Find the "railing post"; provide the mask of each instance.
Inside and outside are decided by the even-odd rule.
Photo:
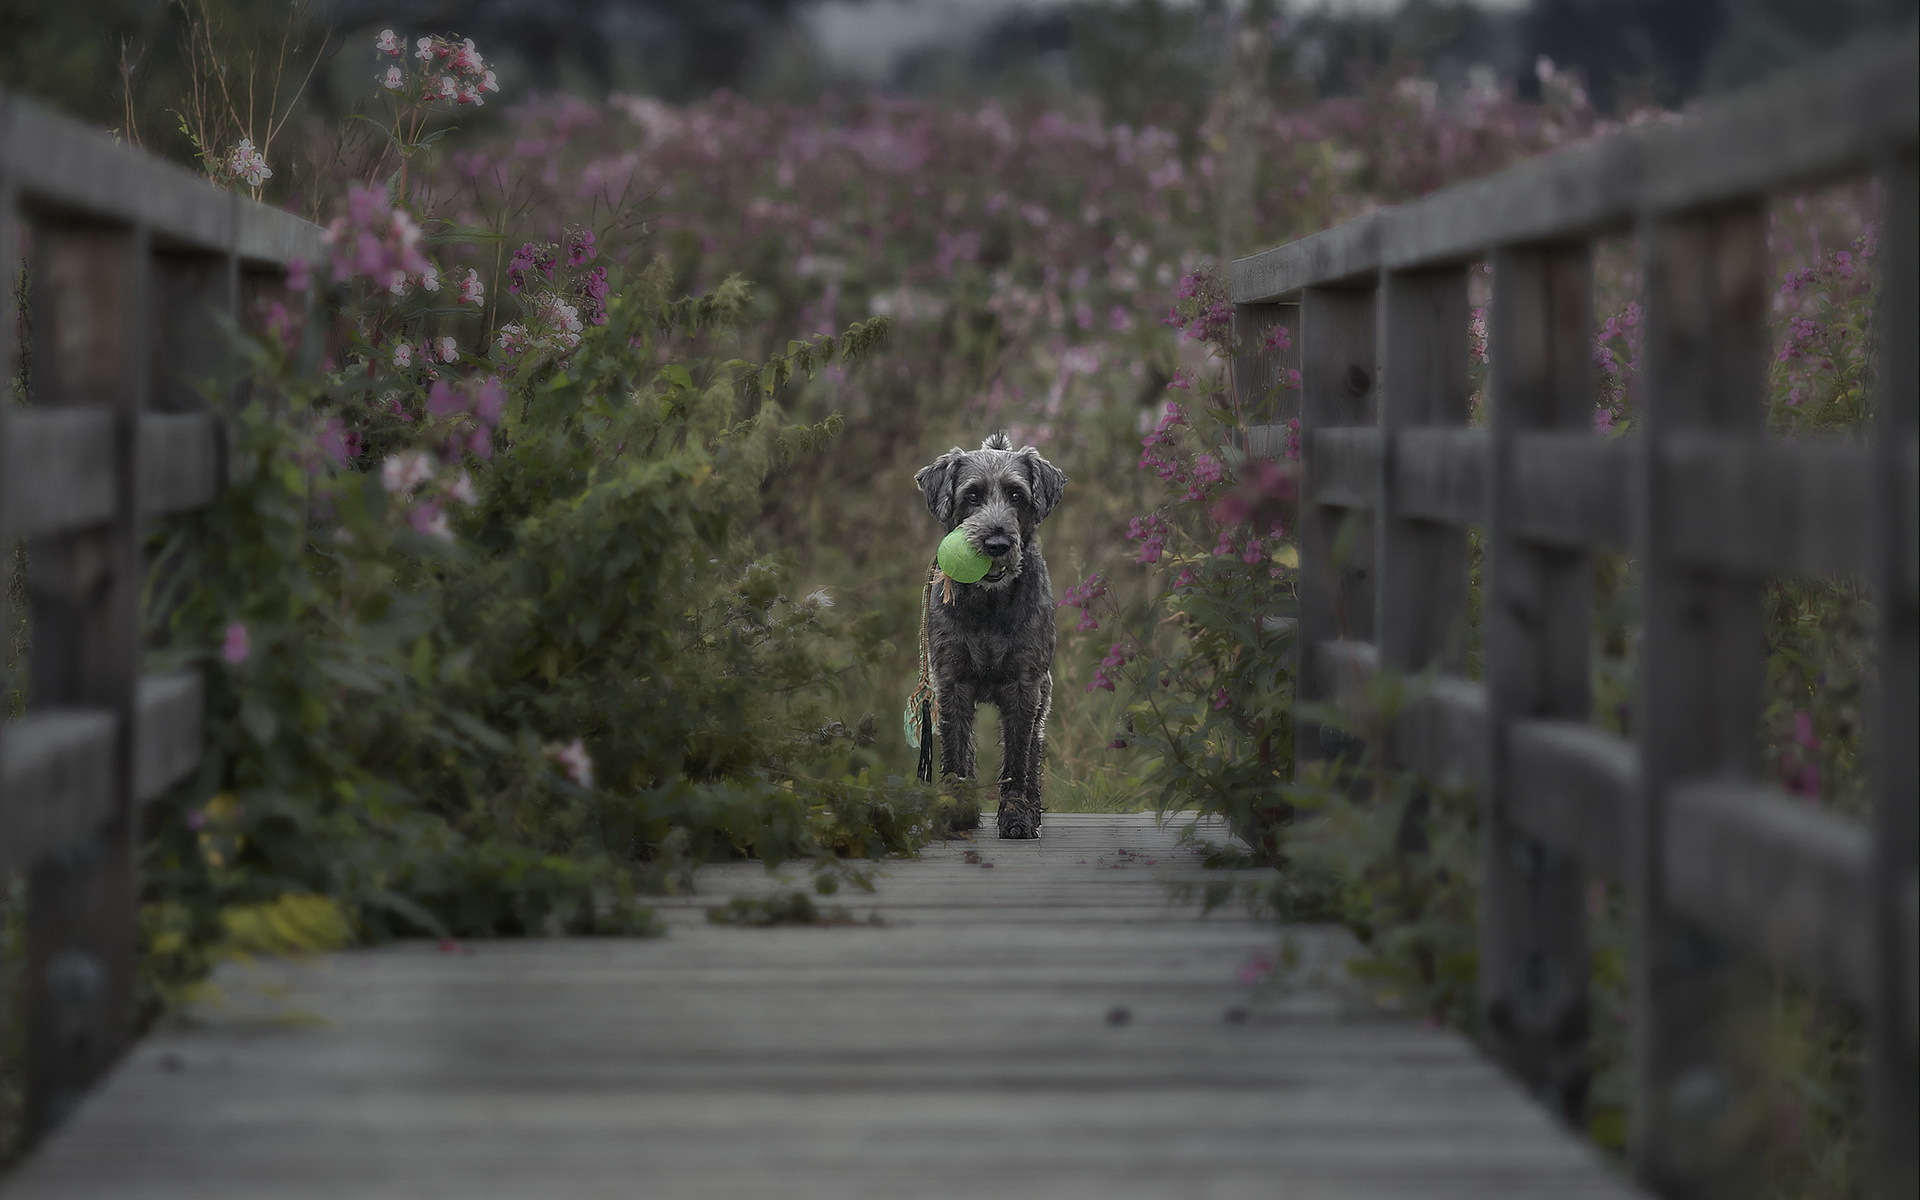
[[[1675,513],[1674,482],[1663,469],[1662,450],[1672,435],[1706,430],[1755,435],[1762,433],[1768,302],[1765,209],[1753,204],[1644,221],[1639,236],[1645,287],[1644,391],[1638,409],[1635,553],[1642,575],[1635,731],[1642,773],[1629,821],[1628,881],[1633,953],[1631,968],[1632,1038],[1631,1152],[1640,1177],[1672,1200],[1749,1194],[1715,1135],[1735,1100],[1736,1083],[1720,1050],[1717,1022],[1731,963],[1726,948],[1672,910],[1664,878],[1665,803],[1677,784],[1703,779],[1751,780],[1757,776],[1765,654],[1762,581],[1685,563],[1666,548]]]
[[[1916,972],[1920,822],[1916,822],[1916,798],[1920,793],[1920,751],[1915,735],[1920,677],[1920,621],[1911,564],[1916,540],[1916,497],[1911,489],[1920,434],[1920,405],[1916,399],[1920,321],[1916,321],[1916,226],[1920,226],[1915,157],[1907,153],[1881,173],[1883,199],[1877,304],[1876,491],[1878,568],[1873,581],[1879,608],[1877,713],[1869,732],[1873,846],[1869,890],[1873,944],[1868,1053],[1869,1194],[1881,1200],[1908,1200],[1920,1191],[1920,1053],[1916,1045],[1916,1009],[1920,1002]]]
[[[34,348],[30,400],[37,405],[105,407],[114,412],[114,515],[105,526],[38,540],[32,548],[28,581],[34,631],[30,687],[35,707],[78,705],[111,711],[115,721],[110,814],[93,839],[36,863],[30,873],[26,924],[28,1013],[27,1126],[31,1137],[57,1125],[89,1086],[111,1066],[130,1040],[134,1020],[134,974],[137,945],[133,736],[140,647],[138,615],[143,559],[138,517],[138,442],[148,363],[144,339],[149,245],[144,230],[50,225],[35,229],[32,288]]]
[[[1509,816],[1517,803],[1506,741],[1510,721],[1529,718],[1586,719],[1590,706],[1591,557],[1586,551],[1544,546],[1515,536],[1518,433],[1549,430],[1590,431],[1595,400],[1591,350],[1591,250],[1584,244],[1502,249],[1493,259],[1489,400],[1491,458],[1482,583],[1483,657],[1487,696],[1487,776],[1482,795],[1478,1026],[1485,1047],[1561,1115],[1576,1124],[1583,1118],[1589,1077],[1590,975],[1585,873],[1579,860],[1520,832]]]
[[[1253,456],[1281,458],[1283,447],[1260,443],[1261,430],[1284,426],[1288,419],[1298,415],[1298,405],[1287,386],[1287,370],[1297,358],[1298,304],[1236,304],[1234,315],[1234,336],[1240,348],[1233,358],[1234,397],[1243,418],[1256,440],[1246,448]],[[1266,343],[1276,329],[1285,326],[1295,350],[1266,349]]]
[[[1373,289],[1308,288],[1301,295],[1297,333],[1301,366],[1301,502],[1297,535],[1299,552],[1297,645],[1300,659],[1295,691],[1300,702],[1325,702],[1334,692],[1316,652],[1320,643],[1337,639],[1372,640],[1374,601],[1372,518],[1367,512],[1320,503],[1316,490],[1314,438],[1317,430],[1373,424],[1377,361],[1375,355],[1375,299]],[[1326,757],[1318,724],[1296,719],[1296,764]]]
[[[1398,431],[1411,428],[1467,425],[1469,414],[1469,302],[1465,267],[1446,267],[1428,270],[1383,272],[1379,318],[1381,465],[1379,499],[1375,508],[1378,582],[1376,638],[1381,669],[1411,675],[1434,669],[1460,674],[1465,664],[1468,582],[1467,533],[1463,528],[1401,515],[1396,485]]]

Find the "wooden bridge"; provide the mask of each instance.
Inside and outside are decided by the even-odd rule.
[[[1377,1012],[1343,980],[1344,936],[1320,927],[1285,930],[1171,905],[1163,885],[1198,870],[1149,817],[1051,817],[1040,843],[951,843],[891,872],[854,928],[749,930],[708,926],[687,901],[668,940],[398,945],[221,976],[231,1010],[154,1034],[130,1052],[135,834],[141,805],[191,769],[200,754],[200,687],[194,676],[142,677],[137,609],[144,518],[205,503],[221,483],[221,425],[189,383],[220,372],[215,322],[317,247],[311,226],[222,194],[17,99],[0,97],[0,268],[16,278],[17,222],[33,227],[34,395],[0,412],[0,533],[32,540],[33,706],[0,739],[0,868],[27,872],[28,1114],[49,1136],[0,1197],[948,1195],[1145,1196],[1630,1196],[1639,1192],[1554,1117],[1577,1110],[1585,1075],[1588,871],[1623,883],[1632,908],[1632,1172],[1661,1196],[1720,1196],[1739,1186],[1709,1151],[1729,1079],[1712,1037],[1729,963],[1755,957],[1860,1006],[1868,1017],[1873,1186],[1885,1198],[1916,1194],[1916,791],[1916,461],[1916,50],[1911,37],[1880,59],[1789,82],[1683,124],[1626,132],[1234,264],[1234,297],[1248,346],[1281,321],[1298,330],[1290,355],[1250,353],[1236,371],[1251,401],[1298,368],[1304,465],[1298,662],[1306,697],[1348,702],[1378,670],[1426,679],[1385,747],[1401,765],[1479,785],[1484,798],[1480,1014],[1488,1060],[1457,1036]],[[1878,179],[1882,221],[1875,434],[1867,441],[1781,443],[1761,431],[1767,302],[1763,202],[1782,189],[1865,175]],[[1786,573],[1862,577],[1879,607],[1870,827],[1807,808],[1765,785],[1758,758],[1763,582]],[[1610,441],[1591,433],[1591,244],[1623,229],[1638,238],[1646,290],[1646,365],[1634,436]],[[1641,570],[1637,738],[1629,744],[1588,723],[1590,554],[1624,547]],[[1489,424],[1468,424],[1467,263],[1495,271]],[[1469,526],[1484,531],[1484,678],[1464,678]],[[707,868],[702,899],[779,885],[747,866]],[[1283,963],[1256,996],[1237,974],[1254,954]]]

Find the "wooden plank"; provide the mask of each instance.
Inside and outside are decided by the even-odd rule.
[[[55,851],[86,842],[112,812],[114,716],[110,710],[91,708],[38,709],[0,728],[0,788],[7,800],[0,808],[0,872],[23,871]]]
[[[1665,892],[1675,907],[1733,945],[1754,953],[1812,983],[1849,998],[1862,999],[1869,991],[1870,930],[1866,921],[1869,839],[1865,826],[1821,810],[1776,789],[1747,785],[1705,783],[1676,789],[1669,798],[1664,850]]]
[[[1457,1035],[1377,1010],[1344,967],[1356,945],[1336,927],[1271,925],[1230,909],[1201,920],[1196,904],[1168,905],[1168,884],[1208,874],[1149,814],[1050,814],[1038,842],[958,841],[885,866],[869,904],[888,924],[834,928],[739,929],[708,924],[703,908],[770,882],[756,863],[702,868],[694,896],[674,900],[667,938],[482,940],[445,954],[428,940],[220,973],[221,1000],[147,1039],[84,1108],[0,1189],[6,1199],[318,1200],[324,1196],[568,1197],[659,1197],[1075,1197],[1272,1196],[1276,1179],[1305,1200],[1509,1195],[1615,1200],[1639,1195],[1592,1148],[1537,1107]],[[1153,922],[1069,920],[1116,878],[1157,901]],[[1255,954],[1275,964],[1257,991],[1235,977]],[[1040,901],[1016,910],[1000,902],[1011,891]]]
[[[1641,1180],[1679,1199],[1751,1191],[1750,1162],[1738,1162],[1713,1139],[1724,1115],[1718,1097],[1732,1095],[1732,1075],[1715,1036],[1732,957],[1674,907],[1665,870],[1670,798],[1674,788],[1702,779],[1757,780],[1761,768],[1758,736],[1765,671],[1762,583],[1701,569],[1676,554],[1671,537],[1684,498],[1675,495],[1657,457],[1669,437],[1701,431],[1752,436],[1763,428],[1764,370],[1771,356],[1767,319],[1771,294],[1763,207],[1755,205],[1650,222],[1639,235],[1645,294],[1643,381],[1635,488],[1640,495],[1634,551],[1641,573],[1641,629],[1634,724],[1639,747],[1640,783],[1631,811],[1628,868],[1629,925],[1636,952],[1631,961],[1631,1156]]]
[[[1496,255],[1490,331],[1489,428],[1477,450],[1486,478],[1454,488],[1466,512],[1484,511],[1482,618],[1486,714],[1481,727],[1486,786],[1481,790],[1481,876],[1477,992],[1483,1044],[1576,1127],[1584,1122],[1589,1081],[1590,976],[1585,864],[1578,850],[1531,836],[1521,813],[1536,799],[1516,765],[1512,737],[1517,720],[1581,720],[1589,714],[1592,569],[1586,554],[1540,545],[1516,534],[1517,519],[1528,498],[1515,484],[1526,432],[1592,437],[1592,260],[1588,246],[1508,248]]]
[[[1915,481],[1920,431],[1920,254],[1916,248],[1916,227],[1920,225],[1920,187],[1911,150],[1885,163],[1880,177],[1882,241],[1876,260],[1878,277],[1872,526],[1876,531],[1869,576],[1878,596],[1874,657],[1878,678],[1867,720],[1872,839],[1868,916],[1873,940],[1868,1019],[1869,1176],[1873,1196],[1888,1200],[1920,1194],[1920,1056],[1920,971],[1916,970],[1920,899],[1920,812],[1920,619],[1913,563],[1920,510]]]
[[[1485,687],[1478,682],[1446,675],[1409,681],[1408,697],[1388,736],[1390,760],[1448,786],[1479,783],[1485,779],[1485,733],[1487,710]]]
[[[1787,443],[1759,437],[1725,437],[1711,433],[1676,434],[1659,449],[1659,464],[1675,502],[1669,547],[1675,557],[1708,566],[1757,575],[1789,574],[1838,575],[1863,574],[1873,561],[1871,507],[1874,456],[1866,443],[1828,438]]]
[[[5,473],[7,537],[35,537],[104,524],[115,512],[113,461],[114,416],[101,409],[68,408],[47,410],[17,409],[0,415],[7,426]]]
[[[1376,313],[1373,291],[1317,288],[1306,291],[1300,301],[1302,495],[1310,499],[1299,509],[1298,646],[1311,648],[1333,639],[1369,639],[1374,631],[1373,535],[1367,512],[1331,508],[1311,498],[1319,496],[1327,473],[1337,467],[1339,436],[1322,446],[1323,432],[1370,426],[1374,419],[1374,390],[1378,369],[1375,353]],[[1318,655],[1302,649],[1296,697],[1310,703],[1334,696],[1338,683],[1321,675]],[[1296,722],[1295,762],[1313,761],[1322,757],[1320,728],[1309,721]]]
[[[142,514],[156,516],[197,509],[212,502],[224,484],[225,466],[220,418],[212,414],[147,414],[140,420],[140,497]]]
[[[143,675],[139,681],[135,746],[135,797],[138,802],[152,801],[191,774],[202,759],[205,741],[205,681],[198,669],[185,669],[168,673]]]
[[[1638,216],[1730,203],[1867,171],[1890,149],[1911,150],[1920,124],[1914,38],[1910,35],[1865,61],[1854,50],[1759,90],[1729,99],[1679,124],[1626,130],[1523,163],[1486,178],[1446,189],[1428,198],[1375,213],[1284,246],[1232,262],[1229,275],[1236,304],[1283,300],[1303,288],[1358,279],[1376,270],[1399,270],[1462,263],[1494,247],[1598,235],[1622,229]]]
[[[1396,433],[1393,454],[1395,476],[1394,485],[1401,515],[1461,527],[1485,524],[1488,462],[1491,444],[1487,429],[1463,428],[1405,428]]]
[[[116,142],[112,137],[17,93],[0,90],[0,173],[11,178],[23,204],[37,212],[127,225],[144,224],[164,246],[223,254],[235,250],[253,262],[282,264],[295,255],[317,263],[322,255],[321,229],[287,212],[220,191],[195,172]]]
[[[45,225],[35,230],[31,296],[34,349],[30,402],[35,405],[99,408],[112,414],[113,519],[90,531],[37,540],[31,549],[28,591],[34,607],[30,694],[34,704],[104,709],[113,716],[109,804],[92,840],[36,863],[28,877],[25,973],[27,988],[26,1126],[35,1136],[59,1123],[122,1052],[133,1034],[136,936],[135,816],[132,799],[134,696],[140,652],[139,601],[144,566],[136,487],[138,420],[145,394],[147,355],[144,343],[149,245],[143,231]]]
[[[1578,858],[1587,868],[1616,883],[1625,880],[1629,809],[1638,780],[1638,758],[1632,743],[1583,722],[1538,719],[1512,722],[1508,736],[1508,768],[1511,772],[1510,819],[1539,841]]]
[[[1517,432],[1513,435],[1508,484],[1514,492],[1510,517],[1513,536],[1545,545],[1574,549],[1627,547],[1630,537],[1629,473],[1633,454],[1632,438],[1604,439],[1589,433],[1567,431]]]
[[[1380,429],[1370,426],[1315,429],[1311,434],[1315,451],[1311,498],[1317,504],[1371,510],[1377,502],[1381,485],[1384,450]]]
[[[1298,388],[1290,385],[1288,372],[1298,368],[1298,303],[1262,305],[1236,305],[1234,312],[1234,335],[1239,347],[1232,359],[1233,394],[1241,423],[1248,426],[1269,425],[1285,426],[1288,420],[1299,416]],[[1280,327],[1288,329],[1287,348],[1266,348],[1265,342]]]
[[[1429,669],[1459,673],[1465,662],[1468,585],[1467,539],[1463,529],[1436,524],[1404,510],[1400,436],[1407,429],[1468,424],[1469,369],[1467,276],[1463,267],[1425,272],[1390,272],[1383,276],[1380,304],[1381,395],[1379,424],[1389,450],[1375,512],[1378,589],[1375,640],[1382,668],[1412,675]]]

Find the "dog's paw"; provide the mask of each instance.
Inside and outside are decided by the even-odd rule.
[[[1028,840],[1040,838],[1041,812],[1038,805],[1014,799],[1003,799],[997,818],[998,831],[1001,839]]]

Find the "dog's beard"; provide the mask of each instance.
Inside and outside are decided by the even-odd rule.
[[[1024,543],[1017,522],[1010,513],[988,508],[974,514],[961,523],[960,528],[965,532],[968,543],[975,551],[984,555],[983,539],[997,531],[1012,540],[1012,546],[1004,556],[995,560],[987,575],[970,586],[991,590],[1008,586],[1021,574],[1024,556]]]

